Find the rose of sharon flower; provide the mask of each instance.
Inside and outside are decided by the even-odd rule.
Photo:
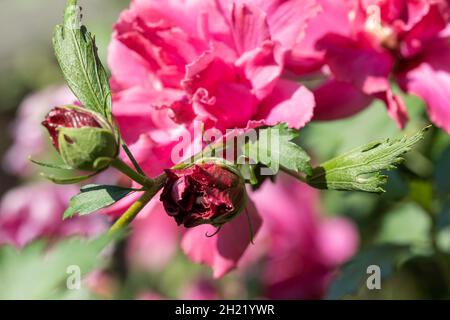
[[[282,79],[285,55],[302,36],[307,20],[318,11],[313,1],[296,0],[282,1],[278,0],[220,1],[215,0],[189,1],[133,0],[129,10],[124,11],[116,25],[109,52],[109,64],[112,71],[112,78],[114,106],[113,110],[125,139],[131,145],[139,139],[146,139],[146,144],[165,144],[178,139],[181,130],[191,129],[194,120],[202,121],[207,129],[213,127],[221,130],[246,127],[249,120],[265,120],[268,125],[284,121],[298,129],[311,119],[314,106],[313,95],[298,82]]]
[[[167,181],[161,195],[161,200],[167,213],[175,219],[178,225],[183,225],[188,228],[197,226],[201,224],[210,224],[214,226],[219,227],[231,220],[243,210],[246,204],[246,193],[244,181],[238,173],[232,171],[230,167],[219,164],[209,163],[196,164],[187,168],[174,170],[165,170],[168,177]]]
[[[81,235],[90,236],[97,235],[106,230],[107,224],[101,216],[96,215],[81,217],[77,217],[62,221],[62,215],[66,208],[70,198],[78,192],[77,186],[59,186],[49,183],[40,183],[22,186],[11,190],[4,195],[0,202],[0,244],[10,244],[21,247],[34,240],[41,237],[54,238],[60,238],[75,235]],[[34,198],[30,202],[30,195]]]
[[[402,99],[392,93],[390,80],[395,79],[402,89],[408,93],[417,95],[425,101],[431,121],[450,133],[450,110],[447,103],[450,98],[450,58],[449,29],[450,9],[448,0],[318,0],[322,7],[322,12],[310,22],[305,38],[291,52],[288,64],[291,69],[298,72],[308,72],[316,70],[324,65],[329,66],[329,79],[315,90],[316,103],[315,118],[320,120],[333,119],[351,115],[367,106],[375,98],[382,99],[387,106],[390,116],[402,127],[407,120],[407,113]]]
[[[133,0],[129,9],[122,13],[116,25],[109,52],[109,64],[112,72],[113,112],[118,122],[122,135],[146,173],[153,176],[172,166],[171,152],[182,134],[187,132],[192,134],[198,122],[202,122],[205,129],[214,128],[225,134],[225,129],[246,128],[249,121],[259,120],[267,124],[288,122],[291,127],[300,128],[311,119],[315,105],[312,93],[299,83],[282,77],[283,73],[285,56],[302,37],[308,19],[317,13],[317,7],[313,0],[270,0],[228,1],[206,0],[190,1]],[[213,266],[215,277],[222,276],[234,268],[251,241],[248,218],[255,232],[260,228],[261,219],[250,202],[247,216],[242,214],[223,226],[219,234],[208,241],[207,255],[198,251],[189,255],[193,260]],[[205,241],[205,231],[214,232],[213,226],[201,226],[190,229],[183,237],[183,248],[190,253],[190,246]],[[133,198],[121,202],[128,204]],[[200,136],[192,136],[196,142]]]

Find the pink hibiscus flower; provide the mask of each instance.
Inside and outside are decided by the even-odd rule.
[[[245,128],[249,122],[261,120],[268,124],[287,122],[291,127],[300,128],[312,118],[315,104],[313,94],[297,82],[282,78],[286,55],[302,37],[308,19],[316,14],[318,9],[313,0],[230,1],[210,0],[179,1],[133,0],[129,9],[122,13],[116,25],[109,52],[109,64],[112,71],[113,111],[124,138],[146,173],[153,176],[172,166],[171,151],[185,132],[193,134],[201,121],[205,129],[214,128],[225,134],[225,129]],[[242,214],[225,225],[218,235],[206,241],[205,232],[214,233],[210,226],[202,226],[186,231],[182,241],[182,247],[193,260],[213,266],[215,277],[220,277],[234,268],[250,242],[248,216],[256,233],[261,225],[261,219],[251,204],[246,215]],[[197,251],[199,242],[208,245]],[[201,138],[194,134],[194,139]]]
[[[307,20],[318,11],[313,1],[280,0],[264,1],[152,1],[134,0],[129,10],[124,11],[116,25],[109,52],[109,64],[113,73],[112,82],[114,93],[114,111],[124,136],[131,143],[136,142],[143,133],[147,133],[150,140],[159,144],[168,142],[179,137],[180,127],[190,128],[194,120],[202,121],[207,128],[214,127],[221,130],[246,127],[248,121],[264,119],[268,124],[286,121],[293,127],[299,128],[311,119],[314,106],[313,95],[300,84],[281,78],[283,72],[285,55],[301,37]]]
[[[363,109],[375,98],[383,100],[387,106],[390,115],[402,128],[407,120],[407,112],[402,99],[392,92],[390,81],[395,80],[405,92],[419,96],[426,102],[429,116],[433,123],[450,133],[450,109],[447,105],[450,95],[450,52],[448,27],[450,16],[448,0],[343,0],[339,1],[319,0],[323,11],[310,22],[305,38],[292,50],[287,64],[291,70],[302,73],[314,71],[326,65],[329,79],[315,90],[316,104],[315,119],[326,120],[349,116]]]

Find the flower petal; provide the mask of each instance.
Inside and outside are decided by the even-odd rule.
[[[274,125],[281,122],[286,122],[291,128],[301,128],[312,119],[315,104],[314,95],[307,88],[296,82],[283,79],[278,82],[271,95],[263,101],[261,109],[258,113],[256,119],[264,119],[268,125]]]
[[[346,1],[324,0],[318,0],[317,2],[320,6],[321,10],[316,16],[308,20],[308,25],[304,37],[300,42],[296,43],[291,52],[288,54],[286,63],[288,69],[297,73],[308,73],[319,69],[324,64],[324,52],[316,48],[316,43],[328,33],[338,34],[344,36],[350,36],[352,30],[350,26],[349,13],[351,9],[351,3]]]
[[[214,278],[220,278],[236,267],[240,259],[248,247],[251,241],[250,228],[248,221],[247,213],[244,211],[237,217],[223,226],[218,234],[210,238],[206,237],[205,234],[211,234],[215,231],[214,227],[207,225],[200,226],[187,230],[182,241],[182,248],[193,262],[209,265],[213,270],[213,274]],[[262,221],[252,202],[249,203],[246,209],[250,218],[253,231],[256,234],[260,228]]]
[[[133,266],[138,266],[147,270],[160,270],[166,265],[176,252],[178,245],[180,230],[169,216],[165,212],[161,202],[157,200],[160,196],[156,195],[154,199],[144,208],[133,222],[133,231],[129,239],[127,246],[127,257],[131,262]]]
[[[397,123],[398,127],[403,129],[406,124],[408,120],[408,115],[406,107],[401,97],[394,94],[390,88],[383,92],[378,93],[373,96],[375,96],[383,101],[386,105],[389,116]]]
[[[243,68],[246,78],[251,82],[253,91],[257,98],[261,100],[270,94],[272,91],[283,70],[284,62],[284,54],[281,47],[278,43],[271,41],[266,41],[253,50],[245,53],[236,61],[236,65],[241,68]]]
[[[289,50],[304,36],[304,32],[310,19],[316,15],[319,12],[320,8],[316,0],[290,0],[286,1],[282,0],[264,0],[265,11],[268,12],[268,22],[272,39],[280,42],[285,50]]]
[[[234,39],[237,52],[242,53],[252,50],[259,46],[264,41],[270,39],[270,33],[266,18],[266,13],[257,7],[250,4],[238,4],[234,3],[233,6],[231,18],[232,32]]]
[[[329,80],[314,90],[314,93],[316,104],[314,111],[314,120],[332,120],[351,116],[365,108],[372,102],[373,98],[363,93],[352,85],[346,82],[333,80]]]
[[[420,97],[426,102],[430,120],[450,134],[450,109],[449,105],[450,97],[450,48],[446,39],[442,40],[430,45],[421,63],[407,71],[399,75],[398,79],[400,84],[405,91]]]
[[[389,87],[388,77],[391,71],[393,64],[392,58],[388,53],[374,47],[371,42],[362,35],[356,40],[334,34],[328,34],[319,41],[317,48],[326,50],[325,59],[330,68],[337,80],[342,81],[350,82],[367,94],[371,94],[386,91]]]

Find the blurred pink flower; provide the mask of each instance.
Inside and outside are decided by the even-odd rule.
[[[265,245],[264,253],[259,250],[256,254],[263,257],[263,269],[262,280],[265,285],[267,298],[282,299],[310,299],[322,297],[337,267],[346,261],[356,252],[358,245],[358,237],[356,228],[347,220],[343,218],[327,218],[321,216],[322,212],[318,206],[318,191],[284,175],[278,175],[276,183],[267,182],[256,192],[251,196],[264,220],[264,224],[260,233],[256,239],[257,246]],[[249,260],[255,260],[254,256]]]
[[[107,229],[107,225],[103,217],[96,215],[75,218],[62,221],[62,215],[67,207],[70,197],[76,194],[79,189],[75,186],[59,186],[49,183],[39,183],[37,184],[30,184],[13,189],[6,193],[0,201],[0,244],[9,244],[21,247],[34,240],[41,237],[58,238],[74,235],[78,235],[91,236],[99,234]]]
[[[133,232],[130,236],[127,246],[127,258],[130,266],[148,271],[161,271],[176,253],[181,235],[177,225],[168,217],[160,201],[153,201],[147,205],[133,223]]]
[[[291,52],[287,64],[291,70],[301,73],[315,71],[326,65],[329,80],[315,90],[316,104],[315,119],[322,120],[333,119],[352,115],[365,107],[375,98],[384,100],[390,116],[403,128],[407,120],[407,111],[401,98],[392,92],[390,80],[395,79],[404,91],[417,95],[425,101],[431,121],[450,133],[450,110],[447,106],[447,102],[450,98],[450,50],[448,29],[450,16],[448,0],[319,0],[323,11],[310,21],[305,37]]]
[[[218,290],[212,282],[205,279],[199,279],[190,283],[184,289],[181,295],[181,299],[190,300],[218,300],[219,298]]]
[[[3,159],[7,171],[17,175],[22,176],[30,173],[32,165],[28,159],[29,154],[35,157],[42,156],[50,145],[48,137],[40,123],[49,110],[53,107],[72,103],[76,99],[66,86],[53,86],[30,95],[22,102],[17,111],[17,117],[11,129],[11,135],[13,139],[13,143]]]

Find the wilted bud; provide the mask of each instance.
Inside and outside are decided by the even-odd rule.
[[[75,106],[66,106],[62,107],[55,107],[49,112],[41,124],[47,128],[53,144],[60,154],[64,162],[73,168],[84,170],[98,170],[103,168],[94,168],[94,163],[98,158],[103,157],[113,158],[117,156],[118,150],[118,144],[115,136],[110,127],[105,121],[95,114],[83,108]]]
[[[168,178],[161,195],[161,199],[165,209],[169,215],[174,217],[179,226],[182,224],[186,227],[193,227],[203,224],[209,224],[218,227],[229,221],[235,217],[245,208],[246,202],[246,195],[245,184],[239,173],[229,166],[221,163],[203,163],[201,164],[195,164],[187,168],[174,170],[165,170]]]

